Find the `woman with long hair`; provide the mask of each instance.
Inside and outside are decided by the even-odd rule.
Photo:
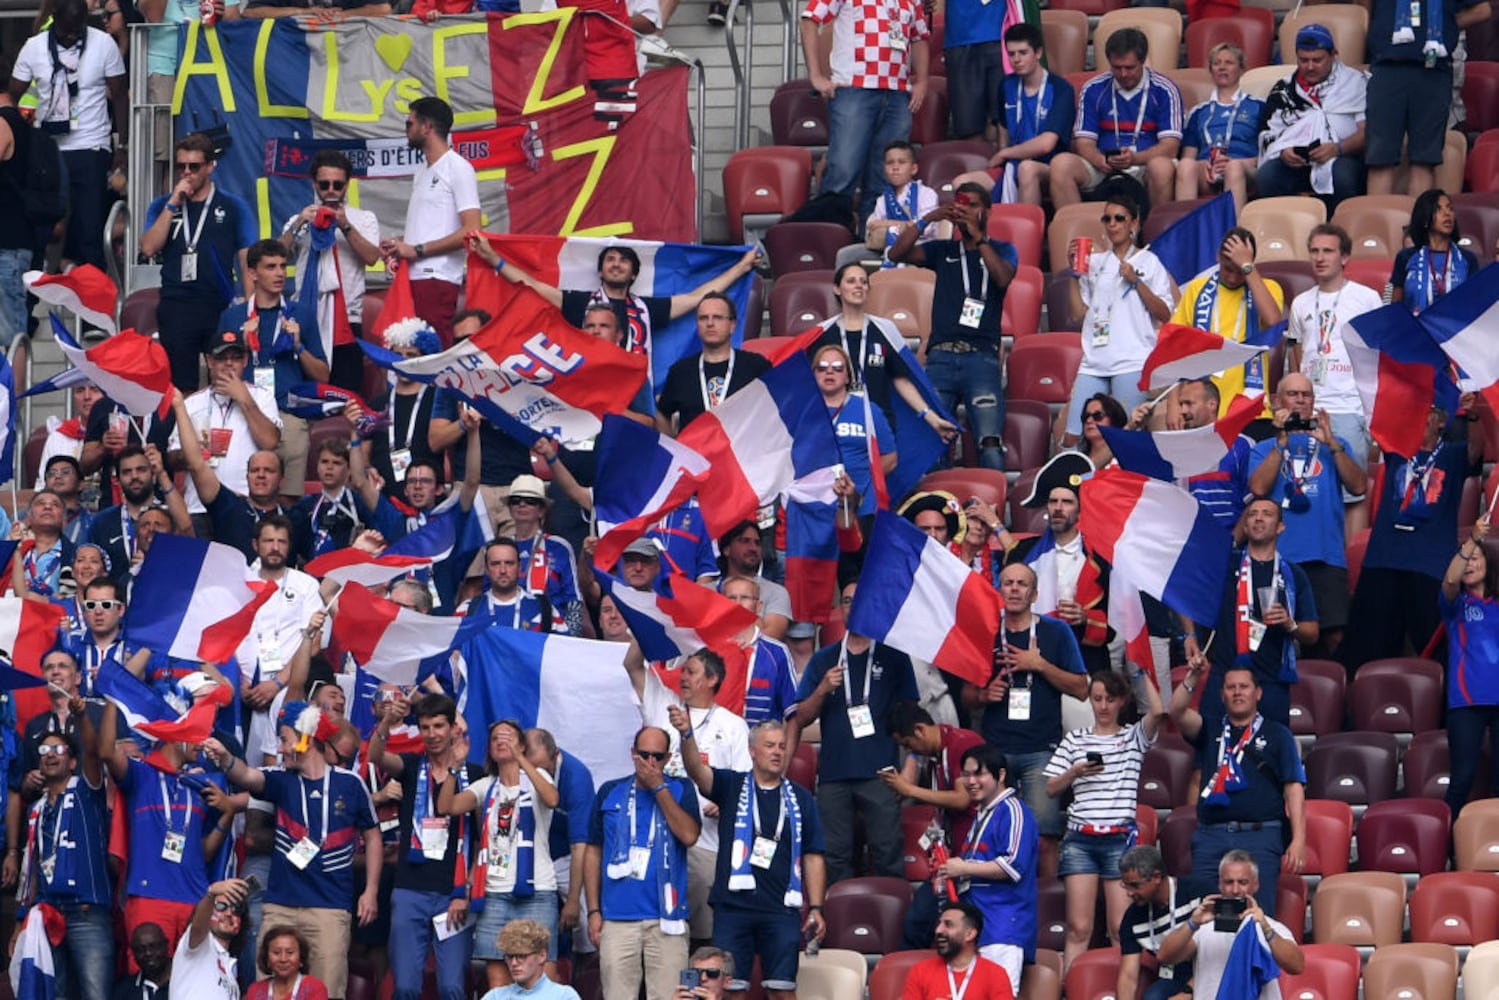
[[[1473,526],[1470,535],[1458,548],[1445,572],[1438,600],[1447,634],[1447,727],[1451,761],[1450,781],[1445,797],[1454,820],[1467,800],[1475,781],[1486,729],[1495,745],[1499,745],[1499,614],[1498,561],[1491,567],[1483,542],[1490,530],[1490,515],[1485,511]]]
[[[1401,250],[1395,259],[1390,279],[1392,301],[1403,302],[1413,315],[1419,314],[1479,270],[1480,264],[1476,256],[1459,245],[1461,235],[1451,198],[1441,189],[1431,189],[1418,196],[1413,205],[1408,231],[1413,246]]]
[[[1099,428],[1103,426],[1122,429],[1128,424],[1129,418],[1123,406],[1112,397],[1104,393],[1097,393],[1085,400],[1081,414],[1081,439],[1077,449],[1087,455],[1096,469],[1104,469],[1115,462],[1111,448]]]

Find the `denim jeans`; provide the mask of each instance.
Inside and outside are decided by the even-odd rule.
[[[885,189],[883,172],[884,148],[890,141],[908,138],[911,126],[909,94],[905,91],[839,87],[829,105],[829,144],[821,191],[852,195],[857,187],[862,190],[858,214],[859,230]]]
[[[435,951],[438,994],[441,1000],[463,1000],[466,994],[466,974],[474,936],[471,928],[437,943],[433,921],[434,917],[447,912],[451,899],[447,893],[434,893],[395,888],[391,896],[391,932],[389,944],[389,962],[394,983],[393,1000],[416,1000],[422,994],[425,963],[429,948]]]
[[[998,350],[982,349],[976,352],[961,354],[949,351],[932,350],[928,353],[926,367],[928,376],[944,407],[951,413],[955,413],[960,400],[965,408],[967,422],[978,447],[981,467],[1004,471],[1003,435],[1004,405]]]
[[[8,349],[16,336],[25,334],[27,330],[26,291],[21,277],[30,267],[33,252],[28,249],[0,249],[0,348]]]
[[[1251,854],[1259,869],[1259,889],[1255,894],[1256,900],[1267,916],[1274,918],[1276,913],[1278,882],[1284,848],[1281,822],[1268,823],[1260,830],[1228,830],[1221,826],[1199,825],[1191,838],[1192,869],[1185,892],[1193,897],[1219,892],[1219,865],[1223,855],[1232,849],[1243,849]]]
[[[1449,784],[1445,797],[1454,822],[1474,791],[1485,729],[1489,731],[1491,740],[1499,740],[1499,706],[1481,705],[1448,709],[1446,723],[1449,739],[1451,766]],[[1491,789],[1479,789],[1476,798],[1490,797]]]
[[[1258,168],[1255,180],[1259,197],[1285,196],[1312,192],[1309,168],[1291,168],[1277,158],[1266,163]],[[1346,198],[1363,194],[1365,189],[1365,169],[1362,158],[1346,155],[1335,158],[1332,165],[1333,193],[1329,195],[1317,195],[1328,207],[1329,217],[1340,202]]]
[[[1066,434],[1080,436],[1082,432],[1082,414],[1087,400],[1099,392],[1110,396],[1122,405],[1127,415],[1132,413],[1135,407],[1146,399],[1147,394],[1138,388],[1139,370],[1120,375],[1110,376],[1098,376],[1078,372],[1075,377],[1070,398],[1066,430]]]
[[[109,1000],[112,993],[115,964],[113,922],[109,905],[90,905],[66,904],[58,907],[66,922],[66,935],[62,944],[53,948],[57,996],[78,1000]]]

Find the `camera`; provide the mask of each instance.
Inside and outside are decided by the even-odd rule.
[[[1213,927],[1215,931],[1233,934],[1238,931],[1243,915],[1247,908],[1247,901],[1243,898],[1220,897],[1214,901],[1213,912]]]
[[[1313,429],[1315,424],[1312,418],[1293,413],[1286,418],[1284,425],[1284,429],[1288,431],[1309,431]]]

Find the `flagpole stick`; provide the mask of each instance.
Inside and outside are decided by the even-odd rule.
[[[1491,520],[1496,506],[1496,502],[1499,502],[1499,485],[1496,485],[1494,493],[1491,498],[1487,508],[1487,513]],[[14,493],[14,481],[11,486]]]
[[[1211,630],[1207,640],[1200,650],[1202,656],[1206,657],[1210,650],[1213,642],[1216,636],[1216,630]]]
[[[1170,394],[1172,390],[1176,388],[1175,383],[1167,388],[1149,402],[1149,409],[1152,410]]]

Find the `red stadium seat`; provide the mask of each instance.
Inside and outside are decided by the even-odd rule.
[[[889,319],[899,328],[903,336],[924,338],[930,330],[935,273],[923,268],[893,268],[879,271],[871,277],[870,289],[866,304],[866,312]]]
[[[818,746],[805,741],[800,741],[787,770],[787,777],[793,782],[800,785],[809,791],[815,791],[818,768]]]
[[[909,135],[910,141],[918,145],[937,143],[947,139],[949,132],[949,109],[945,74],[929,74],[926,96],[920,108],[913,113]],[[929,45],[929,51],[940,52],[940,48],[932,49]]]
[[[782,222],[770,227],[765,233],[764,244],[773,275],[777,277],[796,272],[833,270],[839,251],[854,241],[853,235],[847,227],[831,222]]]
[[[1082,357],[1080,337],[1073,334],[1057,333],[1042,337],[1032,337],[1017,341],[1011,350],[1007,363],[1008,380],[1006,399],[1031,399],[1059,405],[1068,401],[1070,390]]]
[[[1191,873],[1191,839],[1197,825],[1196,804],[1178,806],[1172,809],[1159,829],[1158,842],[1169,874],[1182,879]]]
[[[1366,871],[1384,871],[1422,876],[1441,871],[1446,868],[1451,817],[1449,807],[1441,799],[1405,798],[1372,804],[1360,820],[1357,836],[1359,869]]]
[[[1011,469],[1020,470],[1036,469],[1045,464],[1049,456],[1052,415],[1047,404],[1037,401],[1016,399],[1007,401],[1004,434],[1007,466]]]
[[[1356,675],[1348,694],[1349,707],[1354,729],[1374,732],[1407,733],[1422,732],[1438,728],[1441,720],[1443,686],[1441,679],[1418,673],[1391,674],[1367,673],[1361,669]]]
[[[1457,988],[1460,963],[1457,951],[1449,945],[1437,943],[1414,943],[1397,943],[1375,951],[1367,963],[1364,973],[1364,990],[1367,997],[1414,998],[1455,997]]]
[[[1438,942],[1456,946],[1470,946],[1499,938],[1499,880],[1490,872],[1438,871],[1421,878],[1416,884],[1408,903],[1412,941]]]
[[[793,146],[766,146],[741,150],[732,154],[723,170],[723,185],[731,242],[744,243],[746,224],[761,232],[801,207],[808,198],[812,172],[812,158],[809,149]]]
[[[1152,206],[1142,228],[1143,241],[1147,244],[1152,243],[1167,229],[1189,213],[1206,204],[1209,199],[1190,199],[1165,202],[1159,205]]]
[[[813,89],[809,80],[804,78],[788,81],[778,86],[772,98],[769,110],[773,144],[781,146],[827,147],[829,131],[829,114],[826,101]]]
[[[1368,661],[1357,669],[1357,677],[1419,675],[1428,680],[1441,683],[1445,675],[1441,664],[1434,660],[1421,657],[1391,657]]]
[[[927,881],[931,876],[931,871],[928,853],[921,845],[921,839],[929,828],[931,820],[930,811],[921,812],[911,807],[902,809],[901,822],[903,841],[902,851],[905,868],[905,879],[909,882],[918,883]]]
[[[1044,291],[1045,277],[1038,266],[1022,263],[1006,292],[1001,318],[1001,333],[1012,338],[1026,337],[1039,332]]]
[[[1313,937],[1316,941],[1347,944],[1362,948],[1375,948],[1399,942],[1402,934],[1406,893],[1406,884],[1399,875],[1387,872],[1349,872],[1327,877],[1320,883],[1312,900]]]
[[[1057,969],[1039,964],[1031,964],[1024,967],[1017,1000],[1061,1000],[1061,983],[1060,974]]]
[[[1047,524],[1047,516],[1044,507],[1027,508],[1021,505],[1029,494],[1039,467],[1024,470],[1014,484],[1009,495],[1009,513],[1007,524],[1012,534],[1018,533],[1035,535],[1043,532]]]
[[[1015,245],[1021,265],[1041,266],[1044,245],[1045,223],[1044,212],[1040,206],[1021,203],[1000,203],[992,206],[989,213],[987,231],[988,237],[1005,241]]]
[[[1007,480],[1004,473],[982,468],[936,470],[927,474],[917,486],[917,490],[944,490],[956,496],[960,503],[966,503],[967,499],[974,496],[1002,512],[1007,495]]]
[[[1155,845],[1158,839],[1160,822],[1158,813],[1155,809],[1143,803],[1137,803],[1136,811],[1137,829],[1137,844]]]
[[[1499,196],[1492,194],[1461,193],[1451,195],[1460,233],[1459,244],[1483,260],[1490,258],[1499,239]],[[1499,130],[1487,134],[1499,141]]]
[[[1499,872],[1499,798],[1472,799],[1463,806],[1453,826],[1453,853],[1456,870]]]
[[[769,302],[771,335],[784,336],[803,332],[838,312],[839,308],[833,285],[833,270],[799,271],[779,277],[773,282]]]
[[[1048,8],[1052,10],[1075,10],[1080,11],[1090,16],[1100,16],[1108,11],[1121,9],[1129,5],[1128,0],[1052,0]]]
[[[1279,981],[1282,996],[1288,1000],[1358,1000],[1361,963],[1358,951],[1350,945],[1314,943],[1301,946],[1306,959],[1303,972],[1293,975],[1282,972]]]
[[[1450,768],[1450,757],[1447,735],[1444,730],[1415,734],[1402,762],[1404,792],[1407,796],[1438,798],[1445,796],[1449,784]]]
[[[1065,942],[1066,919],[1065,888],[1061,878],[1040,878],[1038,882],[1037,913],[1037,948],[1061,951]]]
[[[899,950],[905,913],[911,902],[912,894],[910,884],[903,879],[884,877],[864,877],[843,880],[830,887],[825,900],[825,916],[829,933],[822,944],[830,948],[843,948],[866,954],[884,954]]]
[[[961,174],[986,168],[993,148],[981,140],[962,140],[940,141],[933,140],[922,146],[919,155],[920,176],[924,183],[936,190],[944,203],[953,200],[953,180]]]
[[[1345,692],[1347,675],[1346,670],[1340,662],[1333,660],[1313,658],[1298,658],[1297,666],[1298,674],[1303,677],[1311,675],[1326,677],[1340,684],[1340,699]]]
[[[1358,259],[1393,259],[1403,245],[1404,231],[1410,219],[1414,198],[1405,194],[1352,196],[1341,203],[1330,221],[1344,228],[1349,234],[1352,244],[1352,257]]]
[[[883,954],[870,974],[868,982],[869,1000],[900,1000],[910,971],[914,966],[937,954],[932,950],[904,950]]]
[[[1070,276],[1064,271],[1049,276],[1046,293],[1046,304],[1047,326],[1049,332],[1080,332],[1082,325],[1082,319],[1072,320],[1069,313]]]
[[[1324,877],[1348,872],[1353,826],[1352,808],[1346,802],[1322,799],[1306,799],[1307,850],[1304,874]]]
[[[1208,67],[1208,55],[1211,49],[1219,43],[1226,42],[1239,46],[1244,52],[1246,69],[1270,64],[1275,36],[1274,12],[1268,8],[1244,5],[1235,16],[1193,20],[1187,27],[1185,35],[1187,67]]]
[[[1465,183],[1467,190],[1475,192],[1490,192],[1499,191],[1499,143],[1487,143],[1476,147],[1470,151],[1465,170]]]
[[[1041,11],[1041,25],[1044,37],[1044,47],[1050,71],[1066,77],[1083,71],[1089,42],[1090,28],[1087,15],[1081,11],[1067,9],[1054,5]]]
[[[1344,705],[1343,700],[1344,685],[1341,678],[1337,681],[1318,675],[1308,675],[1302,672],[1298,682],[1291,687],[1290,727],[1296,736],[1318,736],[1339,731],[1342,726]]]
[[[1076,956],[1066,974],[1064,984],[1064,991],[1068,1000],[1114,1000],[1121,958],[1118,947],[1090,949]]]
[[[1466,114],[1464,127],[1467,132],[1482,132],[1499,127],[1499,63],[1471,60],[1465,65],[1465,76],[1461,91]]]
[[[1395,797],[1398,743],[1392,734],[1351,732],[1329,734],[1318,739],[1307,755],[1305,762],[1308,781],[1306,793],[1309,798],[1334,799],[1359,807]]]
[[[1145,754],[1140,771],[1138,801],[1160,810],[1168,811],[1192,802],[1191,775],[1196,763],[1194,750],[1181,736],[1174,734],[1161,734],[1155,743]]]
[[[377,329],[379,312],[383,307],[386,294],[384,290],[367,290],[363,299],[361,310],[361,322],[364,340],[383,346],[383,330]]]
[[[1307,882],[1296,874],[1280,871],[1277,878],[1276,919],[1287,926],[1298,945],[1302,942],[1305,933],[1307,902]]]
[[[120,311],[119,322],[120,329],[133,329],[142,335],[151,336],[159,331],[157,315],[160,298],[160,287],[139,288],[127,296]]]
[[[1316,282],[1309,262],[1302,260],[1268,261],[1256,265],[1262,276],[1267,280],[1274,280],[1280,285],[1287,305],[1300,293],[1315,287]]]
[[[1382,294],[1391,274],[1393,266],[1393,259],[1373,258],[1350,259],[1344,270],[1347,278]]]
[[[759,338],[764,331],[764,319],[767,281],[759,272],[752,272],[750,276],[750,284],[745,307],[739,321],[746,339]]]

